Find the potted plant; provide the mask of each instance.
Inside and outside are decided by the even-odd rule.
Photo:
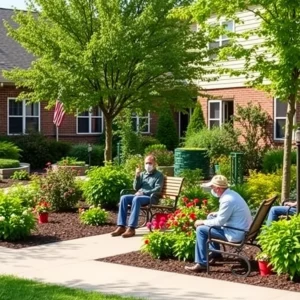
[[[48,223],[48,217],[49,213],[51,210],[51,204],[47,201],[43,200],[39,202],[38,203],[35,207],[34,211],[38,214],[38,222],[41,223]]]
[[[272,272],[272,267],[270,263],[270,257],[269,255],[262,251],[263,252],[259,252],[256,256],[256,260],[258,261],[258,265],[261,277],[262,276],[266,276],[271,274]]]

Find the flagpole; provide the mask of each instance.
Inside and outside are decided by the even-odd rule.
[[[59,128],[60,127],[56,126],[56,141],[60,140],[59,139]]]

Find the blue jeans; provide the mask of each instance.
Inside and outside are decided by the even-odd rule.
[[[208,232],[210,227],[205,225],[202,225],[197,227],[196,231],[196,235],[195,256],[195,262],[204,265],[208,264],[207,263],[206,254],[207,256],[206,245],[208,238]],[[215,228],[211,230],[211,237],[226,241],[227,240],[224,233],[224,230],[220,228],[216,229]],[[220,250],[220,245],[214,242],[211,248],[218,250]]]
[[[128,226],[134,228],[136,228],[138,224],[138,220],[140,211],[140,207],[143,205],[146,205],[150,203],[150,197],[148,196],[123,195],[120,199],[119,211],[118,215],[117,224],[119,226],[126,226],[127,214],[128,209],[128,205],[131,205],[131,213],[128,222]]]
[[[270,225],[272,221],[277,221],[279,218],[279,216],[286,215],[287,215],[287,212],[290,215],[294,215],[296,212],[296,207],[282,206],[273,206],[270,210],[268,216],[266,224],[268,226]]]

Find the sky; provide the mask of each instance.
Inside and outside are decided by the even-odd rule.
[[[26,7],[25,0],[0,0],[0,8],[14,8],[14,7],[18,9],[26,9]]]

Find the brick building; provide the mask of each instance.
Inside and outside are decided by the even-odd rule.
[[[3,24],[3,20],[11,21],[13,10],[0,8],[0,84],[0,135],[6,135],[25,134],[31,131],[37,131],[50,138],[56,138],[56,128],[53,122],[54,107],[48,111],[45,107],[47,103],[43,102],[26,105],[26,100],[20,102],[15,100],[21,91],[15,87],[14,83],[9,81],[3,77],[2,71],[11,69],[15,67],[25,68],[29,67],[34,58],[14,40],[7,36],[7,31]],[[78,142],[97,142],[104,132],[104,119],[100,109],[95,108],[90,111],[83,112],[77,116],[71,115],[65,115],[64,119],[59,129],[59,140]],[[155,134],[157,125],[157,115],[148,113],[140,116],[133,114],[132,119],[134,128],[145,134]],[[178,130],[181,134],[185,131],[189,120],[189,114],[174,114]]]

